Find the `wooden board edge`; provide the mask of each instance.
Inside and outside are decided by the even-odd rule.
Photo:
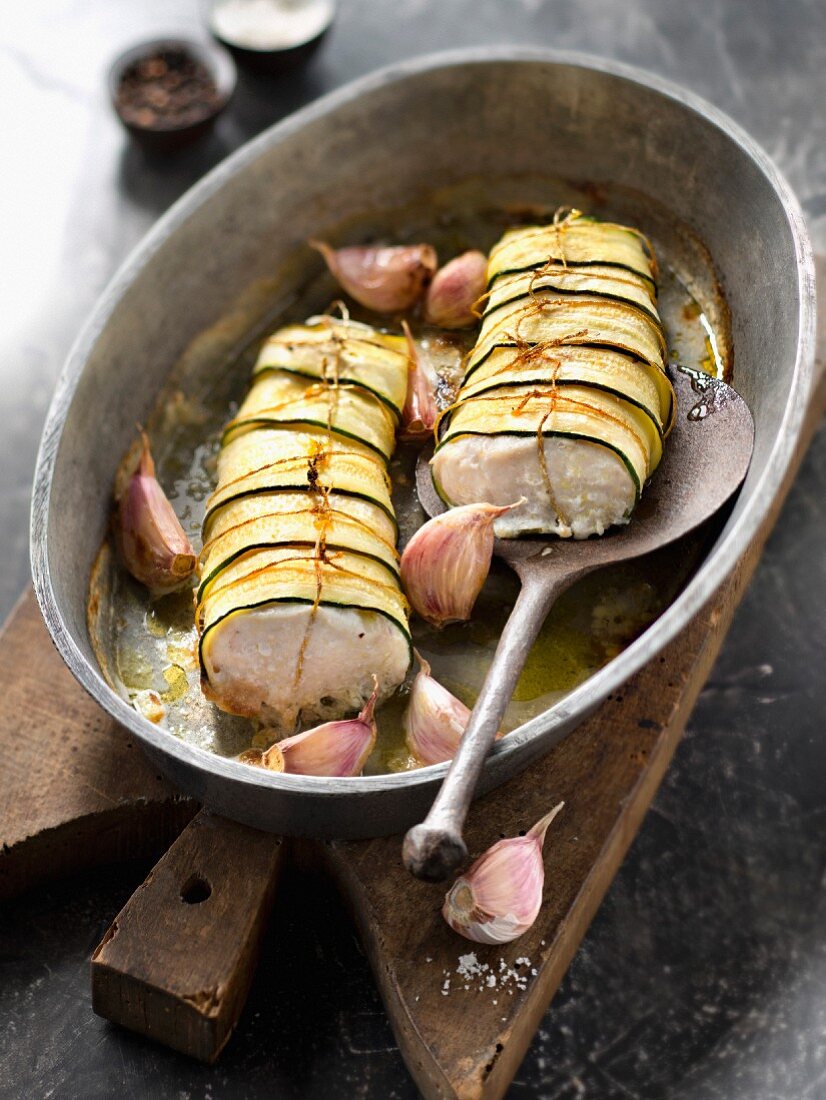
[[[159,859],[197,812],[197,804],[183,796],[174,796],[163,800],[136,801],[71,819],[53,828],[38,833],[10,847],[5,847],[0,858],[0,901],[9,900],[45,883],[124,861]]]
[[[724,642],[736,610],[747,589],[793,481],[826,410],[826,374],[822,360],[798,449],[770,512],[744,556],[672,646],[676,646],[693,625],[706,619],[708,630],[704,641],[698,650],[688,678],[639,783],[631,793],[604,844],[600,857],[576,898],[576,912],[570,911],[562,923],[552,962],[543,969],[542,981],[536,983],[519,1019],[518,1035],[510,1025],[498,1040],[486,1046],[494,1051],[491,1061],[476,1065],[460,1079],[454,1066],[440,1063],[423,1039],[415,1018],[415,1010],[397,983],[392,966],[393,948],[385,943],[382,929],[389,914],[376,912],[355,862],[351,860],[346,846],[326,845],[322,856],[350,909],[364,944],[395,1035],[406,1064],[426,1100],[497,1100],[504,1095],[624,856],[633,841],[672,758],[694,706]]]

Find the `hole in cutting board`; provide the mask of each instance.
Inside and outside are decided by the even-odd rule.
[[[200,904],[207,900],[211,895],[211,886],[204,878],[197,874],[193,874],[186,882],[182,888],[180,894],[182,901],[191,905]]]

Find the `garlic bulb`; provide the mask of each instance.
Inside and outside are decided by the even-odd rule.
[[[400,568],[403,587],[412,606],[421,617],[438,628],[450,622],[467,620],[490,569],[494,541],[493,524],[497,517],[523,503],[502,506],[480,503],[453,508],[429,520],[414,534],[401,556]]]
[[[359,775],[375,744],[377,733],[374,711],[378,694],[378,682],[375,681],[374,690],[357,718],[328,722],[307,731],[277,742],[265,751],[249,750],[241,755],[242,762],[258,765],[276,771],[294,774],[334,777],[346,777]]]
[[[437,681],[432,677],[429,664],[416,652],[420,668],[413,682],[408,706],[404,718],[407,748],[424,765],[436,764],[453,758],[470,716],[470,710]]]
[[[482,252],[473,250],[459,255],[437,271],[428,289],[425,304],[425,319],[430,323],[448,329],[467,328],[479,319],[473,308],[485,291],[487,276],[487,258]]]
[[[415,342],[407,322],[403,320],[402,325],[407,343],[409,366],[407,395],[402,416],[402,428],[399,434],[400,439],[409,442],[422,442],[432,437],[438,414],[436,399],[435,373]]]
[[[446,896],[442,911],[444,918],[453,930],[466,938],[476,942],[492,944],[509,942],[524,934],[534,922],[540,910],[544,883],[543,842],[549,825],[565,804],[560,803],[530,829],[526,835],[502,840],[493,845],[462,875],[456,880]]]
[[[157,480],[147,437],[142,432],[142,450],[137,468],[126,484],[118,502],[117,533],[122,556],[128,571],[155,595],[170,592],[185,584],[195,572],[197,560],[194,550],[162,488]]]
[[[365,307],[380,313],[404,312],[414,306],[424,292],[437,267],[436,251],[429,245],[347,247],[336,250],[324,242],[312,240],[308,243],[321,253],[330,271],[348,294]]]

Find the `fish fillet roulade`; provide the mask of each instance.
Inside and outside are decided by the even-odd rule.
[[[265,343],[255,368],[252,387],[237,416],[225,428],[218,463],[218,484],[206,508],[198,616],[203,692],[225,711],[261,719],[285,732],[302,722],[333,718],[361,708],[378,680],[381,698],[403,682],[410,660],[407,605],[399,584],[396,530],[387,468],[407,390],[408,362],[405,340],[354,322],[322,318],[315,323],[284,327]]]
[[[646,238],[634,228],[588,219],[575,212],[551,225],[509,230],[489,254],[487,290],[480,334],[469,358],[457,401],[442,418],[439,443],[433,461],[434,484],[451,506],[483,501],[500,505],[525,497],[524,504],[497,519],[494,530],[501,537],[546,533],[584,538],[628,521],[645,483],[661,460],[663,441],[674,416],[674,394],[665,370],[667,347],[657,309],[656,261]]]

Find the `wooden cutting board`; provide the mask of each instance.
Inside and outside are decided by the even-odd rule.
[[[82,692],[51,645],[31,591],[26,592],[0,635],[0,823],[0,897],[12,895],[51,876],[125,858],[159,854],[175,841],[117,917],[92,957],[93,1006],[103,1016],[210,1063],[230,1037],[246,997],[283,863],[288,858],[319,860],[334,877],[357,923],[405,1061],[425,1097],[498,1098],[504,1093],[654,795],[750,579],[786,491],[826,408],[823,335],[818,351],[821,374],[794,467],[763,528],[716,595],[660,657],[631,680],[570,736],[516,779],[474,804],[466,831],[470,850],[475,855],[500,834],[515,835],[561,799],[567,803],[546,840],[546,884],[543,908],[533,928],[515,943],[494,948],[470,944],[453,934],[439,916],[444,888],[412,880],[400,865],[400,837],[354,842],[289,842],[215,817],[172,789],[144,757],[135,742]],[[475,955],[460,968],[460,955]]]

